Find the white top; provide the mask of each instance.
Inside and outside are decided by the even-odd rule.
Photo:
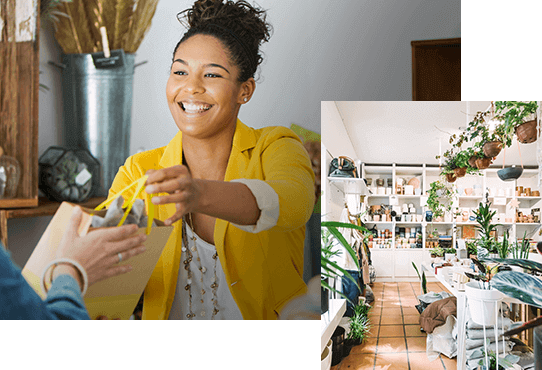
[[[215,261],[212,257],[216,250],[215,246],[202,239],[187,226],[186,230],[189,249],[193,247],[193,242],[191,238],[195,235],[197,252],[191,250],[192,256],[190,267],[192,274],[191,284],[192,300],[192,311],[195,315],[192,320],[211,320],[214,306],[212,301],[213,295],[211,286],[213,282]],[[251,190],[257,201],[258,206],[261,211],[260,217],[255,225],[233,225],[245,231],[255,233],[269,229],[275,226],[278,220],[279,208],[278,196],[271,186],[261,180],[254,180],[240,179],[234,181],[243,183]],[[243,320],[242,315],[228,287],[223,268],[218,257],[216,263],[216,276],[218,285],[217,292],[217,307],[219,311],[214,320],[224,319],[229,320]],[[185,288],[188,282],[188,272],[184,267],[183,263],[187,255],[183,250],[179,270],[177,286],[169,317],[170,320],[176,320],[187,319],[186,315],[190,312],[189,307],[189,292]],[[198,255],[206,272],[202,274],[199,269],[200,264],[197,260]],[[200,293],[204,288],[205,294]],[[203,287],[201,281],[203,275]],[[202,305],[201,298],[204,301]]]

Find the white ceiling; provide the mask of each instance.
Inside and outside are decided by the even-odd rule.
[[[452,146],[447,142],[451,134],[460,132],[460,127],[467,127],[467,108],[471,121],[476,112],[488,109],[490,101],[480,102],[448,102],[416,102],[412,101],[390,102],[381,101],[361,102],[335,102],[345,127],[359,159],[366,163],[372,163],[439,164],[435,156],[439,154],[439,138],[443,152]],[[536,166],[536,143],[520,145],[521,157],[525,166]],[[515,143],[506,152],[506,164],[520,164],[517,144]],[[503,151],[494,162],[493,166],[502,166],[503,160]]]

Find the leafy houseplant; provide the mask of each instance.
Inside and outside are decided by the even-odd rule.
[[[496,274],[493,279],[493,285],[495,289],[510,297],[515,298],[526,304],[542,308],[542,283],[539,277],[522,272],[514,271],[503,271]],[[542,264],[534,261],[523,259],[489,259],[486,261],[501,263],[510,266],[517,266],[538,275],[542,274]],[[518,334],[528,329],[535,328],[535,335],[539,335],[540,331],[540,325],[542,325],[542,315],[518,327],[508,331],[503,334],[505,336],[510,336]],[[541,352],[540,348],[536,348],[537,344],[537,340],[535,340],[535,362],[539,364]]]
[[[468,124],[466,131],[469,142],[476,138],[480,139],[478,146],[483,148],[484,155],[487,157],[494,157],[498,155],[502,147],[505,135],[502,125],[498,125],[493,132],[490,132],[488,126],[485,121],[486,118],[490,113],[489,109],[488,111],[478,112],[473,121]]]
[[[368,317],[368,313],[370,309],[370,306],[365,304],[362,304],[354,306],[354,314],[349,320],[350,326],[350,330],[348,334],[347,338],[354,345],[362,344],[368,337],[370,326]]]
[[[433,256],[438,257],[443,257],[445,252],[445,250],[444,249],[440,247],[437,247],[430,250],[430,251],[432,258]]]
[[[495,103],[497,118],[503,122],[502,127],[504,133],[505,143],[506,146],[511,146],[514,133],[518,135],[518,140],[522,143],[531,143],[537,140],[536,125],[536,113],[538,106],[537,101],[529,101],[525,102],[521,101],[497,101]]]
[[[451,211],[452,205],[451,199],[453,195],[453,191],[450,186],[441,181],[435,181],[430,184],[430,188],[428,191],[427,207],[432,211],[433,215],[433,219],[439,217],[443,217],[446,211]]]
[[[344,269],[331,259],[335,254],[333,243],[329,243],[329,237],[325,243],[325,234],[323,228],[321,232],[322,237],[321,254],[321,272],[322,276],[321,285],[324,290],[334,292],[350,301],[346,296],[329,285],[326,281],[327,278],[334,278],[342,276],[352,281],[361,292],[358,282]],[[349,228],[359,230],[365,234],[369,232],[365,227],[352,224],[333,221],[322,221],[321,226],[325,228],[339,241],[342,246],[354,261],[358,270],[360,269],[357,257],[355,252],[345,239],[343,235],[339,232],[338,228]],[[354,304],[356,302],[350,302]]]
[[[466,242],[467,252],[469,256],[477,256],[477,246],[475,241],[468,241]]]
[[[476,220],[479,225],[475,225],[475,229],[481,233],[481,238],[477,239],[478,247],[486,248],[489,253],[497,253],[497,243],[495,239],[491,236],[491,233],[496,230],[496,229],[499,224],[492,224],[491,222],[497,211],[490,211],[491,202],[484,205],[480,202],[478,210],[473,211],[476,216]]]
[[[479,359],[481,360],[477,363],[482,366],[482,370],[500,370],[504,370],[512,368],[513,370],[513,362],[509,360],[511,358],[516,360],[516,363],[519,358],[513,355],[508,355],[505,357],[499,357],[499,364],[497,369],[497,355],[492,351],[490,350],[485,354],[486,360],[484,364],[484,359]],[[489,343],[489,338],[488,341]]]

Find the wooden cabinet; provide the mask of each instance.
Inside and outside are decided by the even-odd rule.
[[[4,24],[0,36],[0,145],[4,150],[5,154],[16,158],[21,166],[21,174],[16,197],[12,199],[0,199],[0,209],[7,208],[34,207],[38,205],[38,103],[39,81],[39,17],[38,0],[3,0],[0,5],[0,24]]]
[[[454,38],[452,39],[414,41],[411,42],[412,52],[412,101],[461,101],[461,38]]]

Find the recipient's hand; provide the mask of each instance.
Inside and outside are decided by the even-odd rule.
[[[128,272],[132,269],[130,265],[118,266],[120,252],[123,262],[144,252],[146,248],[142,245],[147,235],[134,235],[138,228],[137,225],[132,225],[94,230],[82,237],[78,235],[77,231],[82,218],[82,212],[79,207],[75,207],[67,228],[57,250],[57,258],[70,258],[80,263],[87,272],[89,286],[101,280]],[[63,273],[69,273],[77,279],[82,287],[82,282],[76,269],[67,264],[61,264],[53,270],[53,279]],[[74,271],[75,275],[69,271]]]
[[[146,183],[147,186],[145,190],[148,194],[165,193],[170,194],[163,196],[156,196],[151,199],[154,204],[162,204],[175,203],[176,207],[176,213],[165,221],[165,225],[169,225],[181,219],[185,214],[197,211],[201,197],[201,189],[197,181],[193,179],[187,167],[182,165],[174,166],[158,170],[148,170],[146,174],[149,176]]]

